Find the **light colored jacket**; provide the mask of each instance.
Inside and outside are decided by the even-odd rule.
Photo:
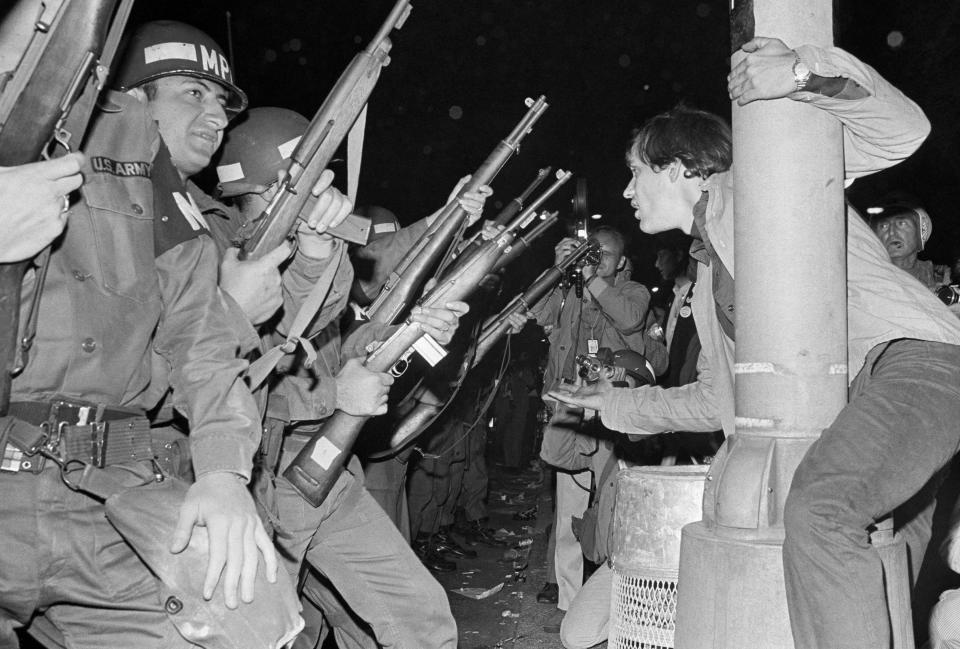
[[[848,375],[851,382],[855,378],[871,348],[904,337],[960,345],[960,323],[921,283],[893,265],[881,243],[865,223],[851,208],[847,210]],[[734,343],[722,333],[714,308],[712,278],[708,268],[700,264],[692,306],[702,344],[697,382],[677,388],[642,387],[632,390],[613,390],[603,399],[602,420],[608,428],[629,433],[655,433],[667,430],[712,431],[721,426],[727,436],[734,432]],[[808,92],[794,93],[790,99],[807,102],[831,114],[843,123],[845,175],[848,181],[892,166],[914,153],[929,133],[929,123],[919,107],[881,77],[875,70],[838,48],[821,49],[805,45],[797,50],[816,75],[852,78],[870,94],[865,99],[849,100],[826,97]],[[709,194],[706,212],[706,236],[727,269],[734,273],[734,217],[732,172],[712,175],[701,187]]]

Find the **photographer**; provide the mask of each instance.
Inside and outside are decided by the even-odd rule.
[[[573,381],[576,377],[576,358],[578,354],[595,355],[601,347],[632,350],[654,359],[654,371],[661,374],[666,368],[666,353],[662,344],[645,337],[643,330],[650,302],[650,293],[644,286],[629,279],[624,236],[615,229],[605,226],[597,229],[589,239],[601,248],[601,258],[595,266],[587,265],[582,268],[583,289],[581,294],[570,284],[560,284],[526,315],[518,314],[511,319],[516,331],[523,327],[526,317],[535,318],[548,334],[550,349],[543,385],[547,391],[562,380]],[[556,602],[561,611],[566,611],[582,583],[583,559],[580,546],[571,529],[571,517],[580,515],[587,507],[589,493],[581,484],[589,485],[589,475],[578,477],[571,473],[557,472],[554,530],[556,545],[553,557],[557,587],[548,581],[538,601]],[[551,435],[562,434],[565,428],[579,426],[580,415],[560,406],[555,409],[544,433],[544,446]],[[567,257],[580,243],[575,239],[565,238],[555,246],[556,264]],[[647,353],[648,346],[660,345],[659,354]],[[559,624],[549,624],[548,630],[559,629]],[[553,576],[548,569],[548,580]]]

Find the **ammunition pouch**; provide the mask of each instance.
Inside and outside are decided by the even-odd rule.
[[[106,512],[109,520],[160,581],[159,600],[170,620],[187,640],[207,649],[239,649],[249,647],[266,647],[278,649],[295,638],[303,626],[294,585],[285,570],[279,569],[276,583],[267,582],[263,561],[259,565],[255,589],[256,597],[252,603],[241,603],[237,609],[228,609],[219,590],[209,601],[202,597],[203,581],[206,573],[208,541],[206,527],[194,527],[190,544],[182,553],[170,553],[169,543],[177,524],[180,509],[189,485],[176,477],[160,481],[121,490],[106,499]]]

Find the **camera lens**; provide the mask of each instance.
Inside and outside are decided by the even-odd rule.
[[[937,297],[945,304],[949,306],[956,304],[960,299],[960,288],[956,285],[946,285],[948,286],[943,286],[936,291]]]

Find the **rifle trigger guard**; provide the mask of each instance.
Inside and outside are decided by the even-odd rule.
[[[408,352],[402,357],[390,368],[389,373],[395,378],[399,378],[406,372],[409,367],[409,360],[410,353]]]

